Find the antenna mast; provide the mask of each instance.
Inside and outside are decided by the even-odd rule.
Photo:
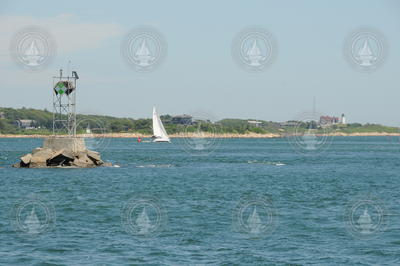
[[[316,113],[316,99],[314,95],[313,100],[313,115],[317,114]]]

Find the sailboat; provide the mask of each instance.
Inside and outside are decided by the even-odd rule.
[[[163,125],[159,115],[158,114],[155,107],[153,107],[153,119],[152,117],[153,123],[153,142],[170,142],[170,139]]]

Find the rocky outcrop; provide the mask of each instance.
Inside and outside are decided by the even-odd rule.
[[[111,166],[111,164],[103,162],[98,152],[87,150],[83,139],[79,138],[49,138],[44,141],[43,148],[35,148],[32,152],[21,157],[20,162],[13,165],[13,167],[22,168],[44,168],[59,167],[82,168],[86,168],[102,166]]]
[[[71,167],[84,168],[100,166],[107,166],[108,164],[104,163],[101,159],[99,153],[93,151],[87,150],[76,153],[72,153],[67,151],[61,150],[56,151],[46,148],[39,148],[30,153],[25,155],[20,158],[21,160],[20,162],[13,165],[13,167],[37,168],[60,167]]]
[[[32,154],[26,154],[26,155],[20,158],[21,159],[21,163],[25,165],[29,164],[31,162]]]

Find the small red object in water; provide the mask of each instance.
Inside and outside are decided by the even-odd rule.
[[[138,137],[137,139],[137,143],[138,141],[139,143],[142,141],[141,137]]]

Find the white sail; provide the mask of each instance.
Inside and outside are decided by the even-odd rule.
[[[170,142],[170,138],[169,138],[167,133],[157,112],[155,107],[153,107],[153,136],[155,137],[154,142]]]

